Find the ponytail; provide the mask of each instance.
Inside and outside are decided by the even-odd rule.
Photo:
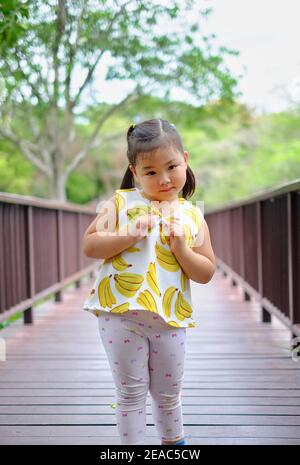
[[[194,194],[196,182],[195,184],[195,178],[193,172],[189,166],[188,164],[186,172],[186,181],[184,186],[182,190],[182,197],[186,199],[190,198],[193,194]]]
[[[135,187],[134,178],[133,174],[128,165],[127,168],[122,180],[120,187],[120,189],[124,189],[131,188]]]
[[[120,187],[120,189],[132,188],[135,187],[134,178],[133,174],[128,165],[122,180]],[[128,142],[131,135],[134,130],[135,126],[133,123],[128,129],[127,134],[127,143],[129,147],[129,143]],[[129,162],[130,160],[130,154],[128,149],[127,151],[127,155]]]

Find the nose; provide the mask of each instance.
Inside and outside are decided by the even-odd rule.
[[[170,182],[170,178],[168,174],[163,174],[160,178],[160,185],[162,185],[169,184]]]

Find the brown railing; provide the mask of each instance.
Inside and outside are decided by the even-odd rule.
[[[229,274],[232,280],[232,285],[240,284],[244,290],[244,300],[249,300],[251,295],[258,299],[261,305],[263,322],[271,322],[271,313],[279,318],[291,331],[293,335],[300,336],[300,179],[295,182],[283,185],[274,190],[266,191],[245,201],[232,203],[206,212],[205,217],[210,230],[212,243],[217,259],[218,268],[222,269],[225,275]]]
[[[85,230],[96,214],[90,209],[73,204],[66,204],[53,201],[2,193],[0,193],[0,323],[18,312],[24,312],[24,323],[33,323],[32,304],[54,292],[56,301],[60,301],[62,297],[61,292],[63,287],[73,282],[79,287],[81,278],[87,274],[93,275],[94,271],[99,264],[94,260],[85,257],[82,251],[82,238]]]

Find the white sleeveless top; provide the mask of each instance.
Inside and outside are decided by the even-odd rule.
[[[128,232],[128,223],[150,211],[154,214],[155,224],[149,232],[147,236],[117,255],[104,260],[101,265],[95,282],[82,308],[98,317],[101,311],[118,314],[140,309],[160,315],[170,326],[183,328],[196,326],[195,322],[192,317],[193,308],[191,299],[190,282],[170,248],[169,237],[164,235],[162,224],[165,217],[168,224],[169,216],[164,216],[161,211],[155,209],[157,202],[146,199],[138,188],[116,189],[116,232],[124,228]],[[203,214],[199,208],[183,198],[178,198],[178,204],[172,214],[184,224],[185,239],[188,246],[192,247],[201,227],[203,227]]]

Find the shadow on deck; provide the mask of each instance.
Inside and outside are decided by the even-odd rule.
[[[187,329],[187,346],[184,387],[182,394],[183,414],[187,444],[300,444],[300,381],[299,362],[292,360],[290,348],[290,333],[285,326],[273,317],[271,323],[260,323],[260,306],[253,301],[243,301],[240,287],[230,287],[230,282],[218,271],[211,282],[204,286],[191,283],[194,306],[194,318],[198,327]],[[82,304],[91,286],[91,281],[85,280],[81,289],[70,289],[65,292],[63,302],[48,302],[35,309],[35,325],[25,325],[19,320],[2,331],[0,335],[6,343],[6,361],[0,362],[0,444],[120,444],[116,426],[115,411],[111,406],[115,401],[111,371],[98,332],[97,321],[94,316],[82,310]],[[160,445],[151,414],[151,398],[148,394],[146,444]]]

